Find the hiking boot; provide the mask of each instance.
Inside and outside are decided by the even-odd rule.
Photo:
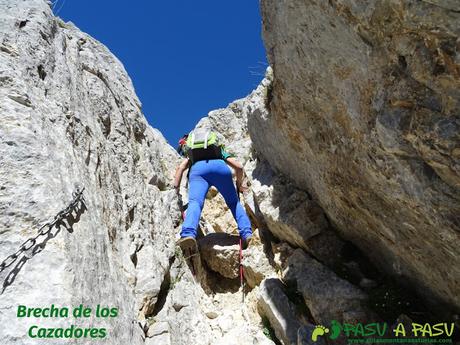
[[[196,253],[198,249],[196,240],[192,237],[184,237],[179,239],[177,243],[183,252],[185,257],[192,256],[190,255],[196,254]]]
[[[192,237],[184,237],[179,239],[177,243],[181,249],[183,254],[184,258],[191,269],[192,273],[194,277],[200,277],[202,268],[201,267],[201,259],[196,240]]]

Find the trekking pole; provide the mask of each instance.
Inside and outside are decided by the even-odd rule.
[[[244,305],[244,278],[243,263],[242,244],[242,240],[240,237],[239,244],[239,256],[240,280],[240,284],[242,291],[242,302]]]
[[[242,292],[242,302],[244,305],[244,276],[243,257],[243,245],[241,236],[240,235],[239,244],[239,261],[240,285]],[[238,184],[236,188],[237,193],[238,201],[240,201],[240,190]]]

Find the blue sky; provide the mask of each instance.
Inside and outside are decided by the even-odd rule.
[[[170,143],[175,146],[180,136],[192,129],[197,121],[211,110],[227,106],[231,101],[246,96],[261,81],[266,65],[266,58],[261,36],[261,22],[258,0],[235,0],[229,1],[209,0],[187,1],[159,1],[141,0],[137,1],[103,0],[58,0],[54,9],[55,13],[66,21],[72,21],[82,30],[88,33],[103,43],[122,61],[134,84],[137,94],[143,105],[143,111],[151,125],[161,130]]]

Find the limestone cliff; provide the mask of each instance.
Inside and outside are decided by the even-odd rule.
[[[181,294],[172,296],[165,302],[168,283],[171,276],[184,273],[182,268],[172,266],[176,228],[180,215],[175,194],[171,189],[166,189],[178,156],[159,132],[147,125],[130,80],[121,64],[104,46],[69,23],[64,23],[53,15],[48,3],[41,0],[18,1],[2,0],[0,4],[0,225],[0,260],[15,252],[24,241],[36,235],[39,227],[68,205],[76,186],[85,187],[84,194],[86,209],[67,231],[63,226],[52,232],[53,236],[42,238],[0,273],[3,290],[0,299],[0,335],[3,344],[37,344],[26,332],[33,323],[45,327],[69,326],[74,322],[80,326],[106,327],[109,334],[101,343],[110,344],[143,344],[148,325],[146,319],[159,312],[158,308],[173,298],[175,303],[197,289],[185,278],[178,287]],[[26,320],[15,317],[18,304],[34,307],[44,307],[54,304],[58,306],[110,306],[119,308],[118,317],[108,320],[91,318],[87,320],[31,318]],[[176,313],[169,316],[172,338],[175,343],[188,342],[200,333],[207,342],[207,325],[200,326],[199,296],[189,301],[191,315],[185,317]],[[195,316],[198,326],[185,333],[176,322],[193,325]],[[63,339],[60,343],[74,343],[73,339]],[[149,333],[152,338],[156,331],[152,328]]]
[[[216,258],[216,270],[230,264],[230,279],[204,265],[203,276],[194,276],[175,244],[180,222],[180,202],[170,183],[179,156],[158,131],[147,124],[130,80],[121,63],[100,43],[74,26],[53,16],[49,3],[43,0],[0,0],[0,210],[0,285],[0,337],[5,345],[25,345],[43,343],[47,340],[29,337],[28,331],[33,324],[43,328],[106,328],[106,337],[96,340],[102,344],[258,344],[274,344],[262,333],[264,326],[257,311],[257,287],[266,276],[276,274],[259,244],[245,258],[249,290],[246,290],[248,305],[242,311],[239,279],[232,276],[233,264],[238,266],[237,245],[227,248],[232,260],[219,263],[219,253],[215,253],[211,235],[208,248]],[[71,308],[81,305],[92,308],[90,318],[17,317],[18,306],[47,307],[52,306]],[[118,317],[98,318],[94,312],[98,306],[118,308]],[[82,198],[74,207],[65,210],[77,189],[83,190]],[[60,338],[59,344],[88,343],[88,339]],[[210,232],[218,231],[213,218],[204,216]],[[227,229],[234,225],[232,218],[221,224]],[[219,205],[221,214],[225,212],[223,205]]]
[[[248,124],[255,148],[279,171],[288,176],[298,187],[311,193],[323,208],[331,222],[345,238],[356,244],[384,270],[410,283],[434,302],[440,300],[451,306],[460,307],[460,249],[458,245],[460,225],[460,139],[459,135],[460,83],[460,8],[457,1],[362,1],[344,0],[322,1],[290,0],[286,1],[262,0],[263,34],[269,61],[274,73],[274,81],[269,93],[268,111],[251,117]]]
[[[8,345],[38,344],[26,334],[32,324],[48,327],[106,327],[109,335],[97,343],[110,344],[186,344],[231,345],[310,344],[315,323],[394,320],[416,310],[421,319],[429,314],[408,294],[390,300],[387,279],[369,262],[368,256],[384,271],[409,278],[410,286],[458,307],[458,230],[459,192],[458,159],[459,57],[458,53],[459,9],[454,1],[421,1],[398,4],[388,1],[283,1],[261,0],[264,36],[271,65],[264,80],[251,94],[207,115],[196,126],[212,128],[244,165],[249,189],[241,198],[254,227],[254,245],[244,251],[245,288],[241,290],[239,278],[239,251],[236,225],[221,196],[211,188],[200,223],[199,245],[202,256],[200,268],[189,267],[175,244],[180,224],[180,201],[170,183],[179,156],[158,131],[147,124],[129,78],[121,63],[101,44],[74,26],[53,16],[49,3],[43,0],[0,0],[0,259],[9,258],[0,265],[0,325],[0,338]],[[108,319],[18,319],[15,312],[19,303],[30,307],[96,305],[118,307],[118,317]],[[39,229],[68,205],[76,188],[84,188],[82,201],[51,231],[33,241]],[[184,203],[187,198],[185,177],[181,190]],[[86,343],[63,338],[59,344]],[[346,344],[343,336],[334,343]],[[393,303],[394,310],[382,308]],[[245,304],[240,301],[244,290]]]

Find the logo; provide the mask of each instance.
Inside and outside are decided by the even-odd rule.
[[[423,324],[413,323],[409,326],[402,323],[396,324],[392,330],[386,322],[380,323],[375,322],[366,324],[361,323],[353,324],[344,323],[342,324],[333,319],[329,327],[322,325],[316,325],[311,335],[311,340],[314,342],[318,341],[320,337],[327,337],[331,340],[336,340],[342,333],[347,339],[349,344],[356,343],[414,343],[418,342],[433,343],[452,343],[452,337],[454,330],[454,323],[443,323],[431,324],[427,323]]]
[[[329,329],[322,325],[317,325],[312,333],[311,338],[315,343],[318,339],[318,336],[323,336],[324,334],[329,332]]]
[[[342,329],[341,324],[334,320],[332,320],[330,328],[331,328],[331,332],[329,336],[329,339],[334,340],[338,338],[340,334]],[[317,325],[312,333],[311,338],[315,343],[318,339],[318,336],[322,336],[326,334],[327,333],[329,333],[330,329],[322,325]]]

